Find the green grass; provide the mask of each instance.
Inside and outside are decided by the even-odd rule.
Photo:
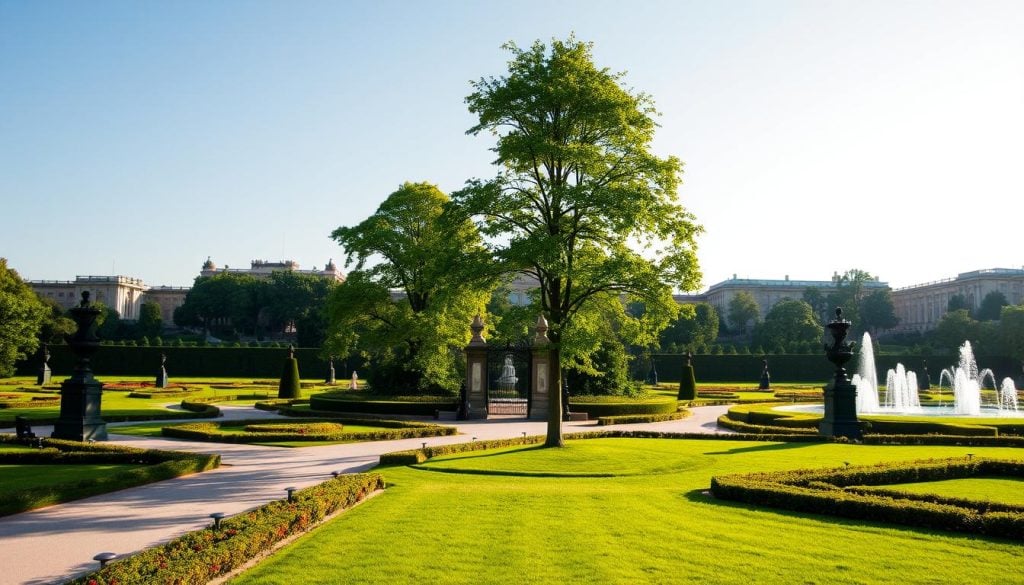
[[[108,433],[133,436],[156,437],[164,438],[160,429],[169,426],[175,426],[165,423],[146,423],[129,425],[108,427]],[[250,442],[245,444],[265,446],[294,448],[329,445],[354,442],[360,442],[357,438],[332,441],[315,441],[307,440],[285,441]],[[388,427],[369,425],[350,424],[345,423],[340,434],[350,434],[392,430],[394,427]],[[213,423],[217,428],[218,434],[233,435],[243,435],[247,433],[242,426],[232,426],[222,423]],[[266,423],[296,424],[303,423],[302,419],[267,419]]]
[[[943,583],[998,583],[1017,579],[1011,569],[1024,563],[1024,548],[1018,543],[956,534],[786,512],[713,500],[704,495],[712,475],[768,470],[825,467],[965,455],[969,452],[985,457],[1024,458],[1024,451],[1009,448],[876,446],[688,440],[602,439],[570,442],[565,450],[521,448],[438,457],[415,467],[383,468],[388,491],[302,538],[232,582],[237,584],[315,582],[374,583],[740,583],[889,583],[934,583],[939,566]],[[580,471],[605,472],[615,477],[566,477]]]
[[[257,401],[277,398],[276,380],[254,380],[250,378],[206,378],[171,378],[171,384],[185,384],[189,389],[188,393],[148,398],[129,397],[129,390],[104,390],[102,397],[102,413],[111,416],[135,417],[144,418],[153,414],[176,412],[164,406],[168,404],[178,405],[183,398],[219,398],[232,405],[252,405]],[[56,419],[59,415],[59,404],[50,407],[34,408],[0,409],[0,426],[13,426],[14,416],[24,416],[30,420]],[[58,394],[46,394],[35,392],[19,392],[18,388],[34,389],[34,378],[19,377],[0,380],[0,393],[17,395],[21,399],[30,399],[34,396],[53,396]],[[152,382],[152,377],[96,376],[103,383],[133,382]],[[322,380],[302,380],[307,384],[316,384],[311,388],[302,388],[301,397],[337,388],[322,385]],[[45,389],[56,391],[65,377],[56,377]],[[234,398],[244,396],[241,400]]]
[[[990,501],[1016,505],[1024,505],[1024,479],[1000,477],[978,477],[927,482],[910,483],[880,486],[889,489],[920,494],[931,494],[948,497]]]
[[[0,494],[6,493],[11,490],[32,489],[43,487],[97,479],[138,467],[134,465],[101,464],[91,465],[34,465],[0,465]]]

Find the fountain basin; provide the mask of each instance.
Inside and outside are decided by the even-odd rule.
[[[882,417],[891,418],[904,417],[908,418],[925,417],[960,419],[1024,419],[1024,410],[1020,411],[1001,410],[995,407],[982,406],[979,414],[961,414],[956,412],[954,405],[938,405],[934,406],[922,406],[912,411],[907,410],[901,411],[886,411],[883,407],[872,413],[859,413],[859,419],[870,420],[874,417]],[[824,408],[822,404],[798,404],[774,407],[774,410],[799,414],[812,414],[819,415],[823,414]]]

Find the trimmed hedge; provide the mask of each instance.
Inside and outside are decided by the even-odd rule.
[[[424,416],[433,416],[438,411],[449,411],[457,409],[457,399],[453,397],[450,401],[411,402],[384,400],[349,400],[338,397],[344,393],[327,392],[310,396],[310,408],[314,410],[376,414],[394,414]]]
[[[46,408],[60,405],[60,397],[55,397],[47,396],[45,397],[34,397],[29,400],[14,400],[0,401],[0,409],[12,409],[35,408]]]
[[[215,454],[198,454],[169,451],[149,450],[106,444],[93,444],[55,439],[42,438],[43,449],[28,451],[0,452],[0,464],[39,465],[84,464],[131,464],[141,466],[98,478],[6,491],[0,499],[0,517],[42,507],[163,480],[216,468],[220,463],[220,456]],[[0,435],[0,442],[18,443],[14,435]]]
[[[818,428],[788,427],[752,424],[732,419],[726,414],[720,416],[717,420],[717,425],[734,431],[746,433],[767,434],[782,435],[795,433],[799,434],[818,435]]]
[[[458,428],[411,421],[397,421],[342,418],[329,419],[311,419],[304,422],[312,424],[322,423],[361,424],[369,423],[375,426],[387,427],[387,430],[359,432],[300,432],[294,429],[303,423],[284,423],[273,425],[274,420],[240,420],[220,423],[210,422],[185,424],[163,427],[161,431],[162,436],[201,441],[227,443],[246,443],[292,441],[367,441],[388,440],[453,435],[458,433]],[[247,432],[243,434],[228,434],[220,432],[222,428],[270,427],[279,426],[285,430]]]
[[[614,416],[668,414],[677,412],[680,406],[679,401],[673,398],[661,398],[656,400],[620,402],[578,402],[570,398],[570,412],[587,412],[589,419]]]
[[[631,424],[661,422],[683,419],[689,417],[691,412],[687,410],[681,410],[674,413],[660,414],[634,415],[627,415],[599,417],[597,422],[598,426],[606,426],[620,424]]]
[[[150,548],[69,582],[74,585],[147,585],[153,583],[205,583],[229,573],[293,535],[308,531],[332,513],[352,507],[373,492],[385,488],[380,474],[356,474],[342,476],[293,493],[293,502],[277,500],[251,511],[222,520],[220,530],[206,529],[197,530],[164,544]]]
[[[994,508],[990,502],[936,497],[923,494],[908,498],[897,492],[878,494],[861,487],[982,476],[1001,476],[1024,477],[1024,462],[974,458],[957,458],[829,469],[786,471],[717,477],[712,477],[711,492],[719,498],[803,512],[901,524],[926,528],[959,531],[1024,540],[1024,506],[1000,505]]]

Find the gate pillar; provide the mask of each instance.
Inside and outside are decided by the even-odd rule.
[[[535,420],[547,420],[550,404],[550,361],[551,357],[550,346],[550,341],[547,336],[548,324],[544,316],[540,314],[535,327],[535,335],[533,342],[529,408],[528,418]]]
[[[466,385],[468,396],[469,408],[468,417],[472,419],[487,418],[487,396],[486,392],[487,374],[487,355],[488,349],[486,341],[481,334],[484,328],[482,317],[478,314],[474,319],[470,328],[473,334],[471,340],[464,350],[466,358]]]

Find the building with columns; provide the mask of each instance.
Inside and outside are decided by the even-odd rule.
[[[274,262],[263,260],[250,260],[250,268],[230,268],[226,265],[220,269],[209,256],[204,263],[200,272],[200,276],[209,277],[221,274],[229,274],[248,275],[258,278],[269,278],[272,273],[286,271],[315,276],[340,282],[344,281],[345,277],[335,264],[331,258],[323,270],[313,269],[301,270],[298,263],[292,260],[285,260]]]
[[[1024,269],[993,268],[964,272],[953,278],[904,287],[894,290],[892,294],[895,312],[901,323],[893,331],[906,332],[924,332],[935,328],[946,313],[950,299],[956,295],[962,295],[971,310],[976,312],[985,296],[992,292],[1001,292],[1010,304],[1021,304],[1024,300]]]

